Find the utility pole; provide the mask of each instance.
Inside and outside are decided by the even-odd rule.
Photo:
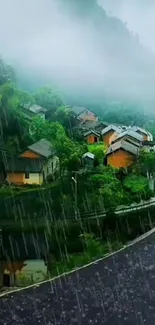
[[[75,188],[75,219],[78,219],[78,211],[77,196],[77,172],[75,172],[75,177],[72,177],[73,182],[74,180]]]

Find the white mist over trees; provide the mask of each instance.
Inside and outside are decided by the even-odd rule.
[[[71,95],[75,94],[80,95],[89,96],[94,99],[106,96],[113,96],[119,99],[125,98],[130,99],[142,99],[146,101],[154,100],[155,72],[155,56],[139,42],[137,38],[129,31],[124,23],[117,18],[108,16],[104,8],[104,1],[98,3],[94,0],[89,1],[73,0],[61,1],[63,0],[37,0],[32,1],[28,0],[23,4],[20,0],[14,0],[11,2],[7,0],[2,4],[3,12],[0,23],[0,27],[1,55],[15,66],[20,80],[26,80],[23,86],[34,87],[39,84],[50,84]],[[142,18],[137,14],[137,21]]]

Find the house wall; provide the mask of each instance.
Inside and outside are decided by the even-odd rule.
[[[145,135],[143,135],[143,140],[145,141],[149,141],[149,136]]]
[[[83,162],[85,166],[94,167],[94,159],[88,158],[90,157],[85,157],[83,160]]]
[[[40,158],[40,154],[39,156],[38,154],[33,152],[29,150],[27,150],[18,156],[22,157],[35,159],[36,158]]]
[[[142,136],[143,136],[143,141],[149,141],[149,136],[138,130],[139,131],[135,131]]]
[[[12,263],[3,262],[3,274],[9,274],[10,276],[10,285],[13,286],[22,286],[28,284],[30,284],[36,282],[44,281],[47,274],[47,266],[45,265],[44,260],[39,259],[37,260],[26,260],[22,262]]]
[[[86,121],[86,120],[91,121],[98,121],[98,117],[97,116],[96,117],[94,113],[89,111],[90,110],[87,110],[82,113],[80,114],[79,115],[78,117],[83,120]]]
[[[99,137],[97,137],[97,142],[95,142],[94,138],[96,137],[96,136],[92,134],[88,136],[84,139],[86,140],[88,144],[92,144],[97,143],[99,142]]]
[[[136,159],[137,158],[133,155],[129,153],[124,151],[125,150],[119,150],[117,151],[116,151],[112,153],[107,156],[107,165],[109,165],[116,168],[127,167],[133,164]]]
[[[7,173],[7,182],[11,184],[12,182],[12,184],[16,184],[19,185],[24,184],[24,173]]]
[[[118,133],[117,132],[113,132],[113,133],[109,138],[109,145],[111,145],[111,143],[117,139],[118,135]]]
[[[41,173],[29,173],[29,177],[30,178],[26,179],[24,174],[24,184],[27,184],[31,185],[36,184],[40,185],[42,184],[42,180],[40,176]]]
[[[52,176],[55,172],[55,171],[59,169],[59,158],[56,156],[51,157],[50,159],[48,159],[43,168],[45,178],[45,180],[47,176],[51,174]]]
[[[109,146],[112,142],[113,141],[116,139],[117,135],[117,133],[116,132],[112,130],[113,131],[110,131],[104,135],[103,136],[103,141],[106,146]]]
[[[29,184],[31,185],[36,184],[41,185],[43,182],[43,173],[29,173],[29,177],[27,180],[25,177],[25,173],[8,173],[7,175],[7,179],[8,183],[10,183],[18,185]]]

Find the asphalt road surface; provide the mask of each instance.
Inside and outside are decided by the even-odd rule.
[[[26,289],[26,290],[8,295],[0,298],[0,325],[78,325],[86,325],[91,324],[104,325],[155,325],[155,232],[148,237],[118,253],[108,258],[90,266],[66,276],[50,282],[43,284],[38,287]]]

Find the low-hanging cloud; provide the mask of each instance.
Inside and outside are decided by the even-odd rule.
[[[107,11],[110,15],[114,15],[120,18],[121,20],[126,22],[129,29],[134,32],[138,34],[141,42],[155,53],[155,1],[153,0],[98,0],[101,6],[107,10]]]
[[[99,32],[97,27],[94,26],[90,19],[80,19],[76,16],[68,15],[58,4],[60,0],[29,0],[25,1],[17,0],[6,0],[1,3],[1,9],[2,13],[0,23],[0,35],[1,53],[4,58],[12,63],[23,71],[31,71],[32,75],[36,76],[43,80],[56,84],[62,89],[72,89],[83,92],[91,92],[102,93],[106,88],[106,92],[117,94],[124,94],[130,96],[134,96],[144,94],[144,89],[147,96],[152,95],[152,89],[148,83],[149,77],[152,86],[153,75],[153,71],[144,80],[146,66],[142,72],[141,65],[135,67],[135,62],[138,62],[140,53],[134,49],[134,54],[132,57],[127,53],[133,50],[127,45],[125,53],[121,43],[116,43],[116,34],[111,32],[110,34],[103,30]],[[108,11],[107,1],[100,0],[100,2]],[[123,1],[120,0],[120,9]],[[122,16],[116,12],[121,18],[126,16]],[[126,62],[126,56],[130,62]],[[138,15],[137,19],[142,19]]]

